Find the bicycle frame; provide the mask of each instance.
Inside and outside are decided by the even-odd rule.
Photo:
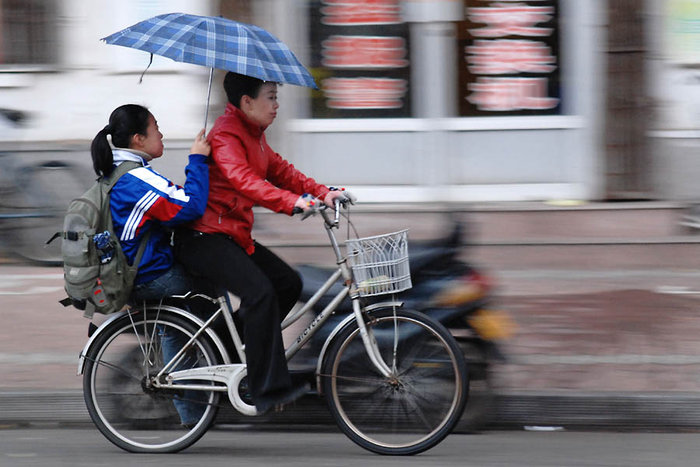
[[[160,371],[153,379],[153,387],[172,390],[176,389],[227,392],[231,404],[241,413],[247,415],[258,415],[256,408],[242,400],[238,391],[239,384],[246,375],[245,348],[232,315],[239,309],[232,304],[229,294],[224,294],[215,299],[198,293],[196,296],[204,298],[218,304],[218,309],[204,322],[198,319],[192,321],[199,328],[193,336]],[[326,340],[319,356],[318,367],[322,364],[325,352],[335,335],[353,319],[357,322],[365,348],[370,359],[378,371],[386,377],[393,375],[392,367],[383,360],[374,337],[365,324],[359,293],[353,279],[352,271],[342,253],[332,229],[337,228],[339,224],[339,205],[336,205],[335,218],[331,219],[326,211],[322,209],[318,211],[324,217],[324,225],[336,257],[338,268],[309,300],[303,307],[285,319],[281,325],[284,330],[311,310],[326,292],[342,277],[345,283],[344,287],[307,327],[303,330],[291,345],[285,349],[285,355],[288,361],[308,342],[330,317],[341,302],[349,295],[353,304],[353,314],[337,325]],[[200,336],[205,333],[213,334],[209,327],[219,316],[223,316],[241,363],[230,363],[169,372],[176,367],[187,351]],[[84,358],[95,338],[113,319],[110,319],[95,332],[81,354],[79,374],[83,373]],[[371,305],[365,312],[387,306],[401,306],[397,301]],[[220,339],[216,338],[215,343],[226,360],[228,356],[221,343]],[[186,380],[220,384],[176,384]],[[132,313],[131,309],[118,314],[114,319]]]

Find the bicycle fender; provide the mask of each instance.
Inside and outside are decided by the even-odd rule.
[[[320,352],[317,363],[316,376],[317,390],[318,394],[322,394],[321,372],[327,350],[328,349],[338,333],[352,322],[354,322],[355,318],[354,314],[350,314],[337,325],[328,336]],[[369,314],[385,308],[403,307],[404,302],[400,301],[389,301],[385,302],[380,302],[369,305],[363,309],[364,311]]]
[[[78,370],[78,375],[83,375],[85,364],[85,357],[91,348],[98,336],[102,334],[109,326],[113,322],[127,315],[130,310],[125,310],[111,315],[97,328],[88,341],[79,355]],[[173,306],[165,305],[148,307],[147,311],[153,310],[159,308],[161,312],[164,311],[172,313],[187,320],[197,327],[203,326],[204,321],[182,309]],[[206,332],[208,336],[213,342],[223,359],[225,364],[231,363],[230,357],[223,343],[216,333],[214,333],[211,329],[207,329]]]

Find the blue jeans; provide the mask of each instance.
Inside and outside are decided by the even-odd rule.
[[[195,285],[193,278],[189,275],[181,264],[176,262],[169,270],[160,276],[148,282],[135,285],[130,298],[137,304],[142,301],[147,300],[160,300],[172,295],[181,295],[193,289]]]
[[[197,423],[202,416],[206,408],[206,397],[204,393],[199,391],[187,391],[182,392],[182,397],[177,396],[173,399],[173,403],[180,417],[182,425],[191,425]],[[159,326],[158,332],[160,337],[164,362],[170,361],[181,348],[186,344],[187,340],[183,334],[178,332],[170,333],[163,326]],[[196,358],[188,356],[189,353],[194,353],[195,349],[190,349],[181,360],[180,364],[171,371],[177,371],[187,369],[191,367],[189,364],[193,359],[196,363]],[[189,381],[182,381],[179,383],[186,383]]]
[[[136,285],[131,296],[132,302],[137,303],[148,300],[160,300],[172,295],[181,295],[195,288],[195,282],[180,263],[174,263],[170,270],[152,281]],[[199,391],[184,391],[181,399],[176,396],[173,402],[183,424],[187,425],[196,423],[201,417],[206,407],[206,399],[205,394]],[[158,326],[158,333],[160,338],[164,362],[170,361],[181,348],[186,344],[188,339],[182,333],[171,331],[163,326]],[[174,371],[187,369],[189,359],[186,355]],[[201,399],[202,403],[198,403]]]

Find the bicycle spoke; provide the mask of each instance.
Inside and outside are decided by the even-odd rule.
[[[121,374],[135,380],[140,382],[142,378],[134,376],[126,370],[116,365],[102,360],[98,361],[92,358],[85,356],[84,358],[87,360],[97,364],[97,365],[112,369]]]
[[[146,356],[146,364],[155,365],[155,359],[152,363],[149,359],[151,354],[154,350],[154,344],[161,341],[155,338],[158,326],[157,323],[158,323],[162,301],[157,308],[156,318],[153,320],[155,324],[152,327],[150,334],[149,341],[148,339],[149,344]],[[147,310],[144,311],[144,316],[146,320],[144,320],[144,335],[148,336],[147,322],[147,315],[146,317]],[[153,353],[154,360],[158,354]]]
[[[141,340],[141,337],[138,331],[136,323],[134,321],[131,310],[126,313],[131,323],[131,326],[136,337],[139,346],[144,357],[144,364],[147,364],[148,362],[147,352]],[[144,320],[144,327],[146,323]],[[147,333],[144,334],[147,335]]]
[[[393,375],[398,373],[397,368],[397,350],[399,342],[399,337],[398,322],[396,312],[396,305],[393,308],[393,330],[394,338],[392,358],[392,364],[391,366]]]
[[[425,429],[432,429],[432,423],[426,415],[425,411],[422,406],[417,403],[417,399],[422,398],[417,394],[411,394],[412,397],[402,397],[402,405],[406,407],[405,414],[406,412],[406,418],[408,418],[408,413],[417,414],[422,422]],[[434,404],[424,404],[425,407],[434,407]],[[427,398],[423,398],[426,402],[427,402]]]
[[[375,384],[378,382],[378,378],[385,378],[379,374],[378,377],[369,377],[351,376],[339,375],[323,374],[322,372],[319,376],[327,378],[334,379],[338,381],[346,381],[364,383],[371,384]]]

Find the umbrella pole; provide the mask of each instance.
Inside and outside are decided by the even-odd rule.
[[[208,87],[206,105],[205,110],[204,125],[205,135],[207,134],[206,133],[208,118],[210,99],[212,85],[213,79],[214,70],[213,66],[210,70]]]

